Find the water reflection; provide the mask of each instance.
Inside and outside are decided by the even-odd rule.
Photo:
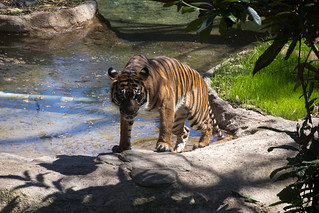
[[[217,64],[220,59],[229,54],[240,51],[253,41],[246,38],[244,43],[237,40],[226,40],[214,34],[206,45],[194,42],[198,37],[194,34],[184,34],[183,29],[189,17],[178,17],[178,21],[170,16],[160,13],[149,19],[149,15],[162,10],[162,5],[153,2],[141,1],[123,1],[127,6],[136,11],[118,5],[117,1],[109,1],[106,5],[103,0],[99,1],[100,12],[109,20],[114,31],[109,30],[102,24],[95,22],[87,29],[74,33],[42,40],[22,36],[10,35],[0,35],[0,91],[11,93],[44,95],[51,96],[84,97],[93,98],[98,101],[90,103],[82,103],[74,101],[70,101],[43,99],[0,99],[0,151],[16,153],[27,156],[66,154],[75,154],[96,155],[101,152],[108,152],[119,140],[119,113],[109,102],[109,87],[111,82],[106,75],[107,68],[111,66],[119,70],[124,66],[131,56],[138,52],[142,52],[149,57],[164,55],[176,58],[188,64],[202,72]],[[138,117],[133,128],[133,142],[135,148],[154,148],[158,132],[158,124],[157,120],[146,121]],[[141,13],[136,3],[151,4]],[[198,138],[199,133],[192,131],[191,140]],[[149,13],[144,18],[139,14],[146,14],[145,10]],[[176,14],[175,10],[167,12]],[[163,20],[159,16],[168,18]],[[135,6],[129,5],[133,2]]]

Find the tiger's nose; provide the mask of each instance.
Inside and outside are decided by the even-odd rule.
[[[132,99],[126,102],[121,104],[120,109],[121,113],[131,117],[134,118],[136,116],[139,109],[139,105],[138,104],[135,100]]]

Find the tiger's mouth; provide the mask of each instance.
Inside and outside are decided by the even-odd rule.
[[[134,119],[137,115],[137,113],[131,114],[127,114],[123,112],[120,110],[121,115],[122,115],[125,120],[130,121],[134,120]]]
[[[125,120],[133,120],[137,115],[138,114],[139,106],[136,100],[132,99],[130,99],[126,101],[121,103],[120,108],[120,112],[122,116],[123,116]]]

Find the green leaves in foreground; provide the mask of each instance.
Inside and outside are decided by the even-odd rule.
[[[277,202],[270,205],[272,206],[284,203],[290,204],[283,209],[288,212],[318,212],[319,208],[319,138],[318,140],[319,132],[319,125],[313,127],[307,123],[305,121],[302,127],[297,126],[296,137],[293,139],[299,148],[289,145],[284,145],[277,147],[272,147],[267,150],[272,151],[277,148],[289,150],[297,151],[297,155],[291,158],[287,158],[287,165],[276,169],[270,174],[270,178],[275,179],[275,181],[285,180],[287,179],[294,178],[295,182],[285,187],[282,191],[277,194],[280,200]],[[282,130],[272,129],[277,132],[287,132]]]
[[[280,52],[284,46],[287,42],[287,40],[275,39],[273,43],[268,48],[258,59],[256,63],[253,71],[253,75],[255,74],[263,68],[269,65],[276,57]]]

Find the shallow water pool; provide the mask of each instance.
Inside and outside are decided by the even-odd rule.
[[[118,5],[118,1],[108,1],[109,7],[103,1],[99,1],[99,8],[102,15],[109,20],[113,30],[106,29],[104,25],[96,24],[88,30],[44,40],[34,39],[13,35],[0,35],[0,92],[11,94],[11,98],[0,98],[0,151],[19,154],[25,156],[57,155],[61,154],[74,155],[89,155],[94,156],[102,152],[110,152],[112,147],[119,142],[119,114],[117,109],[110,104],[109,95],[110,81],[106,73],[110,66],[120,70],[133,55],[140,52],[151,58],[160,55],[164,55],[176,58],[188,64],[202,73],[215,65],[226,56],[240,51],[248,47],[255,38],[251,35],[242,40],[243,36],[234,31],[227,40],[219,36],[217,32],[213,33],[207,44],[201,44],[195,41],[199,38],[194,34],[185,34],[183,30],[190,17],[185,17],[175,12],[175,8],[168,9],[160,17],[166,16],[166,19],[144,15],[138,15],[142,7],[129,5],[142,3],[150,14],[162,10],[162,5],[153,2],[143,1],[123,1],[127,7],[122,8]],[[138,117],[134,124],[132,135],[134,149],[141,148],[154,149],[158,133],[158,120],[145,120]],[[191,131],[190,143],[198,139],[199,133]],[[36,95],[28,98],[22,95]],[[84,103],[80,98],[88,99]],[[66,99],[73,96],[74,100]],[[19,93],[19,97],[12,96]],[[174,14],[173,18],[168,14]]]

